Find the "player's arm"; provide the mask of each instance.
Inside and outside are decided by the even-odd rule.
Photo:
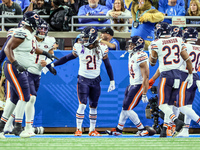
[[[160,75],[159,67],[156,71],[156,72],[153,76],[149,81],[149,90],[155,82],[155,81]]]
[[[149,60],[151,66],[155,66],[156,62],[157,62],[157,58],[158,56],[156,51],[152,50],[150,55]]]
[[[110,84],[108,88],[108,92],[113,91],[115,88],[115,84],[113,72],[110,62],[108,56],[108,54],[107,54],[103,57],[103,61],[105,65],[107,72],[108,75],[110,80]]]
[[[55,56],[45,51],[44,51],[41,49],[37,47],[36,46],[35,53],[40,55],[44,55],[49,58],[53,61],[53,58],[57,59],[57,60],[59,59]]]
[[[190,74],[192,74],[192,70],[193,66],[192,68],[192,63],[190,58],[186,50],[185,51],[183,46],[181,53],[180,52],[181,56],[186,63],[189,75]]]
[[[143,87],[143,93],[145,96],[148,90],[149,84],[149,79],[148,81],[149,77],[149,68],[147,62],[146,61],[144,62],[139,65],[140,67],[141,72],[143,79],[142,85]]]
[[[25,39],[20,38],[12,37],[8,42],[4,50],[7,57],[10,62],[13,63],[15,60],[16,62],[13,52],[13,50],[19,46],[24,40]]]
[[[100,39],[100,42],[106,45],[110,48],[115,49],[116,47],[116,45],[107,41]]]

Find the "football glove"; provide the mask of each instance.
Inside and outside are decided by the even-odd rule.
[[[20,74],[22,72],[27,70],[23,67],[24,66],[19,65],[17,61],[15,60],[12,64],[17,70]]]
[[[155,82],[155,80],[151,79],[149,81],[149,85],[148,89],[150,89]]]
[[[189,89],[193,84],[193,74],[189,74],[185,81],[185,82],[189,82],[187,84],[187,89]]]
[[[142,94],[142,99],[143,103],[148,103],[148,99],[146,94]]]
[[[49,64],[46,66],[52,74],[57,75],[57,71],[53,68],[55,67],[52,67],[52,64]]]
[[[109,82],[111,83],[110,84],[107,92],[110,92],[114,90],[115,88],[115,81],[113,80]]]
[[[53,61],[53,58],[57,59],[58,60],[59,60],[56,56],[52,55],[49,53],[45,51],[44,52],[43,50],[42,55],[44,55]]]

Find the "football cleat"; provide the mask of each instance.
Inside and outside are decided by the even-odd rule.
[[[82,130],[81,132],[78,128],[76,132],[75,131],[75,136],[82,136]]]
[[[33,131],[32,129],[28,129],[27,131],[25,128],[24,132],[23,130],[19,136],[22,138],[28,138],[36,135]]]
[[[172,124],[172,135],[175,131],[176,127],[175,123],[173,126]]]
[[[183,121],[177,119],[176,124],[176,129],[174,133],[173,132],[172,137],[175,137],[180,133],[184,126],[185,125]]]
[[[44,134],[44,128],[42,127],[33,127],[32,129],[35,134]]]
[[[22,127],[21,123],[15,123],[14,129],[13,129],[12,133],[16,135],[17,136],[19,136],[23,130]]]
[[[90,132],[89,131],[89,136],[101,136],[100,133],[95,130]]]
[[[183,130],[176,136],[179,137],[189,137],[189,129],[187,128],[183,128]]]
[[[118,136],[122,134],[122,131],[117,131],[116,128],[111,129],[113,130],[106,130],[105,132],[110,135]]]
[[[136,136],[148,136],[149,134],[150,133],[146,130],[139,130],[136,134]]]
[[[11,125],[5,125],[4,130],[4,132],[5,134],[12,133],[14,127],[11,123]]]
[[[1,132],[0,135],[0,139],[7,138],[4,136],[4,132]]]
[[[153,127],[147,126],[145,126],[145,129],[149,132],[148,135],[150,136],[154,136],[152,135],[156,134],[156,131]]]
[[[166,133],[167,129],[166,127],[163,127],[161,133],[160,132],[160,137],[163,138],[167,137],[167,131]]]
[[[168,125],[167,129],[166,133],[167,131],[167,136],[172,136],[172,129],[171,131],[172,127],[170,125],[169,127]]]

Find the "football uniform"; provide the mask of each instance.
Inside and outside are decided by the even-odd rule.
[[[40,61],[43,60],[44,60],[46,59],[46,60],[48,65],[51,61],[51,60],[47,58],[47,60],[46,58],[47,57],[43,55],[33,54],[34,61],[33,62],[30,67],[29,66],[27,70],[29,70],[27,71],[33,74],[41,75],[41,71],[43,67],[41,66]],[[37,47],[47,52],[52,49],[55,43],[55,39],[56,38],[47,36],[43,39],[45,40],[41,42],[39,42],[36,40]]]
[[[128,65],[129,71],[129,76],[130,85],[126,88],[125,93],[125,95],[123,103],[123,110],[131,110],[136,107],[140,100],[142,95],[143,91],[142,85],[143,79],[140,68],[140,64],[144,62],[148,62],[146,63],[149,64],[148,61],[148,56],[146,52],[140,51],[141,52],[137,52],[129,54],[129,61]]]
[[[188,83],[184,82],[188,75],[188,71],[186,66],[186,62],[184,62],[180,69],[182,71],[181,75],[182,79],[182,81],[179,94],[179,100],[178,105],[179,107],[187,105],[191,105],[193,102],[195,95],[197,87],[196,82],[198,79],[199,81],[199,77],[197,73],[199,67],[200,57],[200,46],[198,45],[196,45],[185,43],[186,48],[192,62],[193,71],[193,85],[188,89],[186,88],[187,84]]]
[[[29,85],[27,77],[26,72],[19,73],[15,67],[7,60],[5,65],[4,70],[6,78],[10,83],[11,89],[10,88],[11,96],[11,101],[15,104],[16,104],[18,100],[29,101],[30,97],[30,92]],[[19,46],[14,49],[13,50],[14,56],[18,63],[25,68],[27,68],[32,64],[34,59],[30,56],[33,55],[29,52],[34,52],[36,47],[35,43],[33,39],[34,36],[33,35],[30,31],[24,28],[17,28],[13,30],[15,31],[9,33],[9,35],[11,35],[16,38],[24,39],[24,40]]]
[[[159,105],[167,103],[167,104],[172,105],[174,104],[174,100],[172,96],[177,95],[178,95],[178,90],[180,86],[181,75],[181,71],[179,70],[183,62],[183,60],[180,55],[180,54],[182,50],[186,50],[183,42],[182,38],[174,37],[170,37],[172,38],[154,40],[151,44],[151,50],[156,51],[157,53],[158,58],[159,62],[159,68],[160,72],[159,85],[158,89],[159,89],[158,95],[159,101]]]
[[[79,103],[87,104],[87,99],[89,96],[89,105],[92,107],[97,107],[98,101],[100,94],[101,89],[100,86],[100,80],[101,82],[100,73],[100,69],[102,62],[103,57],[107,55],[108,53],[108,47],[105,45],[100,43],[98,47],[95,49],[91,49],[90,51],[87,47],[86,49],[82,44],[75,43],[74,48],[73,46],[73,51],[79,58],[79,63],[78,82],[77,86],[78,90],[78,95]],[[94,51],[97,50],[98,52],[98,54]]]

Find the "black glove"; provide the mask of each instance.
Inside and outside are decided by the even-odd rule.
[[[17,61],[16,60],[11,64],[18,70],[16,71],[21,72],[26,71],[26,70],[23,66],[19,65]]]
[[[44,55],[49,58],[53,61],[53,58],[57,59],[58,60],[59,60],[56,56],[52,55],[49,53],[45,51],[43,51],[42,55]]]
[[[50,65],[52,64],[49,64],[46,66],[52,74],[57,75],[57,71]]]

